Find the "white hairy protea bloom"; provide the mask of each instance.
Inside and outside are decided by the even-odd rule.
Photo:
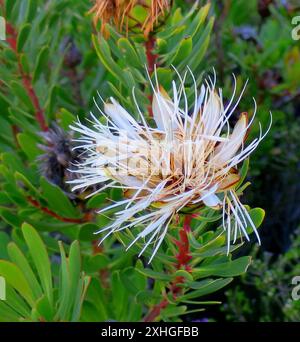
[[[260,135],[246,146],[244,141],[255,116],[256,104],[254,114],[249,123],[247,113],[242,113],[232,130],[228,121],[238,105],[245,88],[235,102],[236,88],[236,81],[234,76],[234,92],[228,104],[224,109],[221,89],[216,90],[214,81],[209,78],[203,84],[198,95],[194,75],[188,70],[194,82],[193,103],[189,103],[185,90],[186,73],[183,79],[178,74],[179,86],[173,81],[172,99],[160,86],[157,81],[155,87],[150,81],[153,92],[152,109],[155,127],[150,126],[139,108],[133,90],[133,98],[141,120],[136,120],[112,97],[109,103],[104,103],[104,111],[97,107],[106,120],[105,125],[92,115],[93,120],[91,129],[79,122],[70,128],[82,134],[78,148],[86,150],[86,161],[79,165],[77,171],[82,177],[73,181],[73,190],[84,188],[100,183],[104,183],[103,188],[123,188],[125,196],[123,200],[112,204],[99,212],[120,207],[112,224],[98,231],[106,233],[101,242],[112,233],[137,226],[142,228],[140,232],[128,247],[132,246],[138,239],[144,239],[145,243],[140,256],[150,244],[154,245],[151,261],[167,233],[168,227],[174,215],[185,207],[205,206],[223,210],[223,228],[227,232],[228,250],[232,239],[235,243],[238,233],[249,241],[246,227],[251,225],[259,241],[258,233],[246,209],[241,203],[235,191],[235,185],[241,180],[236,167],[253,152],[265,135],[260,128]]]

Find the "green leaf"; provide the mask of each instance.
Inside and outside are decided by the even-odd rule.
[[[95,224],[91,223],[86,223],[81,226],[78,235],[78,239],[81,241],[93,241],[97,238],[96,237],[94,233],[98,230],[99,230],[99,226]]]
[[[94,278],[91,279],[87,292],[86,299],[86,300],[83,305],[83,317],[87,316],[86,315],[86,312],[91,310],[95,311],[96,315],[97,316],[92,319],[95,321],[107,321],[109,318],[109,313],[110,309],[107,304],[107,297],[102,286],[101,285],[98,279]],[[90,317],[87,321],[91,321]]]
[[[187,32],[188,35],[191,35],[191,37],[194,37],[199,31],[208,14],[211,4],[209,3],[208,2],[205,6],[201,7],[201,8],[195,17],[192,22],[188,27]]]
[[[157,69],[157,77],[159,81],[159,83],[164,89],[168,90],[170,89],[173,77],[173,73],[172,72],[169,68],[164,68],[160,67],[158,68]]]
[[[188,284],[194,287],[191,288],[197,288],[197,290],[193,291],[190,292],[184,295],[178,297],[177,300],[179,302],[189,300],[194,298],[198,298],[205,295],[216,292],[217,291],[229,284],[233,279],[234,278],[227,278],[225,279],[220,279],[205,281],[203,283],[199,282],[197,286],[195,285],[198,283],[192,283]]]
[[[29,111],[33,112],[34,110],[33,104],[32,103],[23,85],[22,86],[19,82],[13,81],[12,81],[10,85],[11,85],[12,91],[25,105],[27,107]]]
[[[158,302],[161,298],[161,296],[159,295],[154,295],[153,291],[148,290],[144,290],[139,292],[138,292],[135,297],[135,301],[139,304],[143,304],[149,306],[151,306]]]
[[[123,37],[119,39],[117,43],[120,50],[124,55],[124,59],[125,57],[127,61],[130,61],[130,65],[139,69],[141,68],[142,64],[137,53],[136,52],[130,41],[126,38]]]
[[[136,268],[134,268],[134,272],[132,273],[132,277],[134,280],[135,286],[140,290],[144,290],[146,289],[148,285],[148,281],[147,277],[146,277],[139,272],[138,272]]]
[[[124,107],[129,108],[130,108],[131,104],[129,98],[125,97],[124,96],[116,86],[112,83],[108,81],[109,82],[107,82],[110,88],[110,89],[115,97],[122,103]]]
[[[214,22],[214,18],[210,18],[210,19],[205,29],[199,38],[195,43],[195,45],[193,41],[193,49],[190,57],[185,58],[181,63],[180,62],[179,68],[185,67],[188,64],[191,69],[192,70],[196,70],[200,63],[208,47],[210,39],[210,34],[212,30]]]
[[[42,287],[51,305],[53,304],[52,274],[51,271],[50,263],[47,251],[45,246],[41,238],[34,228],[30,225],[25,222],[22,226],[22,230],[24,238],[29,249],[30,254],[37,271]]]
[[[101,208],[101,207],[105,201],[107,197],[107,194],[105,193],[101,193],[99,194],[98,194],[89,199],[87,203],[86,202],[86,206],[88,209]]]
[[[108,257],[105,255],[101,254],[97,254],[95,255],[86,257],[84,261],[84,269],[87,274],[95,273],[108,266],[110,261]]]
[[[151,269],[147,268],[138,268],[137,271],[146,276],[157,280],[170,281],[172,279],[172,275],[169,275],[165,273],[156,272]]]
[[[10,238],[8,234],[4,232],[0,232],[0,259],[8,259],[8,252],[7,254],[6,248],[10,240]]]
[[[41,154],[41,150],[37,147],[37,142],[30,134],[24,133],[20,133],[17,135],[17,139],[22,149],[25,153],[29,159],[31,161],[35,161],[38,155],[39,156]]]
[[[211,239],[205,243],[200,244],[197,249],[196,252],[199,253],[203,253],[217,247],[221,247],[225,242],[226,241],[226,237],[225,234],[221,234],[223,235],[219,235],[214,238]],[[189,236],[191,236],[190,233]]]
[[[42,317],[46,322],[53,322],[54,316],[54,310],[49,301],[48,297],[46,295],[42,295],[44,296],[40,297],[36,304],[36,309],[38,314],[40,315],[39,319],[40,321]]]
[[[16,4],[15,0],[6,0],[5,3],[5,11],[8,18],[9,18],[11,14],[15,4]]]
[[[17,40],[17,51],[20,52],[21,52],[27,40],[31,30],[31,24],[27,23],[25,23],[21,28],[19,32],[19,34]]]
[[[22,271],[14,264],[8,261],[2,260],[0,260],[0,276],[3,276],[8,284],[9,284],[21,294],[31,307],[35,306],[34,305],[34,300],[32,291]]]
[[[73,305],[76,300],[76,296],[78,292],[78,291],[82,291],[80,284],[81,268],[81,258],[79,242],[78,241],[74,241],[71,245],[69,255],[69,260],[68,258],[69,263],[70,281],[70,286],[69,290],[70,302],[69,307],[70,311]]]
[[[31,22],[34,18],[37,11],[38,5],[37,7],[36,0],[26,0],[28,1],[26,15],[26,22]]]
[[[160,315],[163,320],[170,317],[177,317],[184,314],[186,312],[187,308],[188,307],[184,305],[180,306],[170,306],[170,305],[162,310],[161,309]]]
[[[36,187],[30,182],[26,176],[21,173],[17,171],[15,173],[15,178],[17,182],[21,182],[22,183],[22,187],[25,187],[28,192],[32,195],[34,195],[35,198],[39,198],[40,196],[40,195]]]
[[[8,322],[12,323],[13,322],[19,322],[19,316],[15,311],[2,301],[0,301],[0,322]]]
[[[11,260],[12,261],[22,270],[27,281],[30,286],[31,289],[35,298],[36,299],[37,299],[42,296],[42,290],[39,283],[38,282],[35,275],[32,270],[32,269],[23,253],[15,243],[11,242],[7,247],[8,253]]]
[[[182,13],[182,9],[179,7],[180,8],[176,8],[171,18],[171,21],[172,25],[175,25],[181,21],[183,16]]]
[[[180,42],[177,50],[176,53],[172,59],[171,58],[170,64],[174,64],[175,65],[179,64],[182,60],[188,57],[192,51],[192,47],[193,45],[192,41],[192,37],[186,37]]]
[[[157,38],[156,40],[156,44],[160,55],[161,54],[162,56],[162,54],[167,52],[167,41],[165,39]]]
[[[80,272],[81,268],[81,261],[80,250],[78,241],[74,241],[71,245],[69,255],[67,259],[62,243],[59,242],[60,251],[61,255],[61,268],[60,297],[59,295],[60,301],[59,308],[57,314],[56,319],[64,320],[73,320],[77,317],[80,312],[83,298],[87,287],[89,283],[89,279],[83,277]],[[73,310],[72,315],[71,312],[72,308]]]
[[[10,203],[11,199],[9,197],[6,193],[2,192],[1,194],[0,192],[0,205],[8,205],[6,204]]]
[[[83,304],[84,301],[86,297],[87,291],[89,287],[91,281],[91,277],[85,276],[83,278],[83,275],[80,279],[78,287],[78,292],[77,290],[76,298],[74,303],[74,307],[71,319],[72,322],[78,322],[80,317]]]
[[[189,300],[183,300],[180,302],[188,304],[201,305],[219,305],[223,303],[219,301],[207,301],[203,300],[205,301]]]
[[[126,86],[131,90],[134,86],[134,80],[131,74],[119,67],[112,57],[109,45],[105,40],[105,39],[100,37],[98,42],[97,36],[93,35],[92,40],[98,56],[100,60],[106,69],[118,80],[119,80]]]
[[[20,173],[27,174],[26,170],[21,160],[18,156],[18,155],[10,153],[3,153],[1,156],[3,163],[12,170],[22,172]]]
[[[45,199],[46,199],[48,203],[50,208],[57,213],[63,216],[65,216],[69,218],[77,218],[81,215],[79,213],[67,197],[59,187],[48,182],[46,180],[43,176],[40,183],[43,191],[43,195]]]
[[[110,194],[110,198],[115,201],[121,200],[123,196],[123,192],[122,189],[117,188],[113,188],[112,190],[111,188]]]
[[[128,306],[126,289],[125,288],[122,284],[120,276],[120,271],[114,271],[112,274],[111,283],[113,296],[112,297],[112,304],[115,312],[116,318],[118,321],[122,320],[122,316],[127,313],[127,306]]]
[[[213,276],[230,277],[238,276],[246,272],[249,265],[250,265],[251,261],[251,257],[247,256],[245,256],[237,259],[233,261],[228,261],[228,262],[202,266],[203,267],[193,269],[192,273],[195,279],[196,278],[201,278],[209,276]]]
[[[32,114],[33,112],[33,106],[28,97],[27,99],[28,103],[26,103],[27,107],[24,111],[20,106],[17,108],[9,108],[9,112],[11,120],[19,127],[22,127],[24,131],[31,132],[35,132],[37,127],[33,125],[35,124],[30,123],[28,119],[32,120],[33,116]],[[27,96],[26,93],[25,96]]]
[[[252,208],[254,209],[250,209],[249,214],[251,218],[252,222],[253,222],[256,228],[260,227],[263,221],[265,216],[265,212],[263,209],[259,208]],[[251,232],[253,231],[253,228],[250,226],[248,226],[246,230],[250,233]]]
[[[49,47],[47,46],[43,46],[39,52],[35,65],[35,68],[33,74],[33,82],[36,82],[39,78],[42,72],[43,72],[49,57]]]
[[[186,279],[184,280],[193,281],[193,276],[188,272],[184,270],[178,270],[174,273],[174,277],[182,277]]]
[[[200,214],[193,218],[195,219],[195,220],[203,222],[214,222],[220,220],[221,217],[222,219],[222,215],[218,214],[218,212],[214,210],[210,210],[212,211],[209,211],[209,215],[207,216]]]
[[[0,215],[5,222],[14,227],[20,227],[22,223],[22,219],[21,221],[20,218],[11,211],[7,209],[3,208],[0,208]]]
[[[60,123],[60,125],[64,130],[69,131],[70,129],[69,125],[73,124],[76,119],[74,115],[70,112],[64,108],[63,108],[56,114],[57,118]]]
[[[58,85],[55,85],[50,88],[49,95],[47,99],[46,105],[47,111],[49,113],[49,117],[55,111],[55,107],[57,103]]]
[[[120,273],[121,282],[123,283],[126,288],[128,292],[128,294],[131,294],[135,296],[139,291],[146,290],[147,284],[147,278],[139,272],[133,267],[128,267]]]
[[[20,63],[22,67],[24,73],[26,74],[30,74],[30,67],[27,55],[26,56],[23,52],[21,55],[20,53]]]
[[[247,175],[249,167],[249,158],[248,158],[246,159],[245,159],[239,172],[240,178],[240,179],[236,186],[237,189],[242,185]]]
[[[6,302],[10,304],[8,305],[15,310],[19,315],[20,317],[24,317],[25,318],[30,316],[30,312],[31,310],[30,308],[23,298],[23,297],[18,294],[11,285],[7,284],[6,285]]]
[[[223,255],[227,253],[228,251],[228,249],[226,245],[225,246],[219,247],[215,247],[209,248],[205,251],[200,253],[196,252],[191,253],[192,257],[192,259],[191,264],[194,265],[198,264],[199,260],[200,258],[200,260],[204,258],[220,255]],[[229,249],[229,253],[231,253],[240,248],[243,244],[242,242],[241,244],[239,244],[231,245]]]
[[[63,245],[61,241],[59,241],[60,254],[61,258],[60,280],[59,297],[59,307],[56,314],[55,320],[59,320],[63,321],[67,319],[68,309],[69,311],[70,299],[70,294],[69,289],[71,284],[70,283],[70,277],[68,264]]]

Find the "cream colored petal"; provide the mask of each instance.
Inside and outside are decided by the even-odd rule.
[[[222,107],[220,98],[215,91],[212,91],[209,96],[208,100],[204,106],[201,120],[203,124],[203,133],[209,135],[214,135],[216,132],[219,126],[222,113]]]
[[[220,182],[219,183],[218,192],[230,189],[240,180],[240,178],[239,174],[235,173],[230,173]]]
[[[203,197],[203,200],[202,200],[205,205],[211,207],[217,207],[220,203],[221,205],[221,202],[217,195],[213,193],[207,196]]]
[[[135,177],[127,175],[121,174],[115,174],[114,177],[114,179],[118,181],[120,183],[126,186],[135,188],[139,188],[143,186],[144,184],[144,182],[140,180],[139,180]]]
[[[137,128],[138,130],[138,125],[134,119],[132,117],[119,103],[112,99],[113,103],[105,103],[104,108],[105,113],[111,118],[114,123],[118,128],[127,132],[130,136],[137,137],[136,130]]]
[[[221,143],[216,147],[214,156],[212,160],[216,165],[221,166],[229,162],[231,158],[235,155],[242,145],[246,135],[247,131],[247,127],[248,121],[246,113],[242,113],[240,117],[234,128],[232,133],[230,136],[228,141]]]
[[[174,112],[174,106],[167,94],[162,88],[160,92],[155,92],[153,96],[152,107],[153,116],[155,121],[158,128],[159,129],[165,132],[166,132],[173,129],[177,127],[176,120],[175,122],[176,116]]]

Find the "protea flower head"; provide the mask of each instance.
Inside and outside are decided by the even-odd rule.
[[[73,134],[66,133],[57,123],[52,122],[48,131],[46,132],[40,132],[39,134],[43,139],[45,143],[37,145],[44,153],[38,156],[37,160],[39,165],[39,173],[48,180],[47,181],[61,188],[68,197],[73,200],[84,200],[86,194],[82,193],[79,191],[75,193],[71,191],[68,182],[75,179],[79,176],[78,173],[70,172],[70,168],[75,163],[79,163],[84,161],[81,157],[83,151],[74,147]],[[95,191],[102,185],[97,183],[94,187],[90,187],[87,191]]]
[[[73,174],[68,171],[68,169],[74,161],[78,150],[74,151],[72,150],[73,144],[71,135],[67,133],[60,127],[56,123],[52,123],[50,129],[46,132],[41,132],[40,135],[44,140],[46,144],[40,144],[39,148],[46,152],[38,157],[40,172],[48,181],[62,188],[67,193],[68,186],[66,186],[65,180],[74,179],[74,172]],[[70,193],[70,197],[74,198],[74,194]]]
[[[120,10],[120,0],[95,0],[94,6],[90,9],[89,13],[93,13],[93,20],[95,27],[100,19],[101,21],[101,29],[102,33],[105,33],[105,26],[107,23],[114,22],[117,27],[118,25],[119,19],[121,15]]]
[[[140,110],[133,91],[133,98],[139,113],[140,121],[135,120],[113,97],[108,103],[104,103],[104,111],[98,108],[106,120],[105,125],[93,115],[93,126],[89,128],[79,122],[70,128],[82,134],[78,148],[85,150],[86,159],[74,171],[80,174],[80,178],[73,181],[73,190],[84,188],[102,182],[106,183],[105,187],[123,189],[126,198],[99,211],[104,212],[113,208],[119,208],[114,222],[98,231],[107,233],[101,241],[111,234],[134,227],[142,227],[140,232],[128,247],[132,246],[138,239],[144,239],[145,244],[140,254],[151,244],[155,245],[150,262],[163,240],[174,215],[187,207],[209,207],[223,211],[223,228],[227,232],[228,250],[232,239],[236,241],[238,233],[249,239],[246,227],[251,225],[259,241],[259,236],[249,214],[238,197],[235,188],[240,179],[237,166],[254,151],[267,132],[263,135],[261,127],[259,136],[245,146],[244,140],[255,116],[256,108],[250,122],[247,113],[241,114],[233,129],[230,128],[229,120],[237,107],[245,88],[235,102],[236,90],[236,82],[234,77],[234,91],[229,103],[224,107],[221,88],[217,91],[214,81],[209,78],[202,85],[199,94],[192,71],[188,70],[194,81],[193,103],[189,103],[185,88],[185,79],[178,74],[179,86],[172,81],[172,98],[160,87],[156,77],[156,85],[151,84],[153,95],[152,109],[155,127],[151,127],[147,122],[145,116]]]
[[[106,23],[113,23],[116,28],[120,31],[122,31],[125,25],[127,33],[129,28],[135,29],[133,28],[139,27],[146,37],[152,31],[160,16],[164,15],[167,10],[169,10],[170,4],[170,0],[95,0],[95,2],[89,13],[93,14],[93,20],[95,27],[100,20],[101,22],[101,31],[105,36],[109,36],[106,27]],[[143,23],[139,22],[131,13],[135,6],[140,6],[144,8],[146,13],[146,17],[143,21]],[[128,24],[130,20],[132,24]]]

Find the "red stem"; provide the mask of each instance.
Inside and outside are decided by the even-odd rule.
[[[159,315],[162,309],[165,309],[163,308],[167,307],[168,303],[167,299],[165,299],[160,302],[160,303],[153,307],[151,311],[145,316],[144,321],[145,322],[153,322]]]
[[[188,238],[188,234],[190,231],[190,224],[192,219],[192,215],[186,215],[184,219],[183,228],[179,233],[180,239],[180,240],[174,242],[177,244],[178,248],[178,254],[176,255],[177,263],[177,269],[184,268],[188,271],[190,271],[190,267],[189,267],[188,263],[191,259],[191,257],[189,249],[190,247]]]
[[[46,122],[43,109],[41,107],[37,96],[32,85],[32,77],[24,71],[21,61],[20,55],[17,49],[17,37],[18,35],[14,27],[10,23],[6,22],[6,29],[8,36],[7,41],[11,48],[17,56],[18,62],[18,69],[25,89],[27,93],[29,98],[30,98],[35,110],[35,115],[36,119],[40,126],[41,130],[46,131],[48,130],[48,126]]]
[[[179,269],[183,268],[190,273],[191,269],[188,263],[191,259],[190,250],[190,245],[188,239],[188,234],[191,230],[190,225],[193,215],[186,215],[184,219],[183,228],[179,231],[180,240],[175,240],[175,243],[178,247],[178,253],[176,256],[177,263],[176,264],[176,268]],[[144,318],[144,322],[153,322],[160,314],[161,310],[167,307],[169,303],[167,299],[164,298],[161,302],[154,306],[150,311]],[[169,293],[171,293],[174,300],[181,292],[182,288],[177,285],[184,283],[184,277],[176,277],[174,281],[170,284],[169,289]]]
[[[153,50],[155,46],[155,37],[151,36],[150,36],[148,40],[145,43],[146,55],[147,59],[147,63],[148,71],[150,75],[150,77],[154,70],[154,69],[157,59],[157,54],[155,54],[154,55]],[[150,103],[148,109],[150,117],[153,117],[152,107],[153,93],[151,92],[152,93],[148,96]]]
[[[63,217],[59,215],[51,210],[45,207],[41,207],[43,206],[36,200],[29,196],[27,198],[30,204],[36,208],[40,209],[40,210],[48,215],[53,217],[59,220],[59,221],[71,223],[82,223],[89,222],[91,219],[91,213],[89,212],[85,214],[83,218],[78,219],[70,218]]]
[[[150,75],[153,73],[156,62],[158,56],[152,52],[155,46],[155,37],[151,36],[150,36],[148,40],[145,42],[146,54],[147,58],[148,70]]]

